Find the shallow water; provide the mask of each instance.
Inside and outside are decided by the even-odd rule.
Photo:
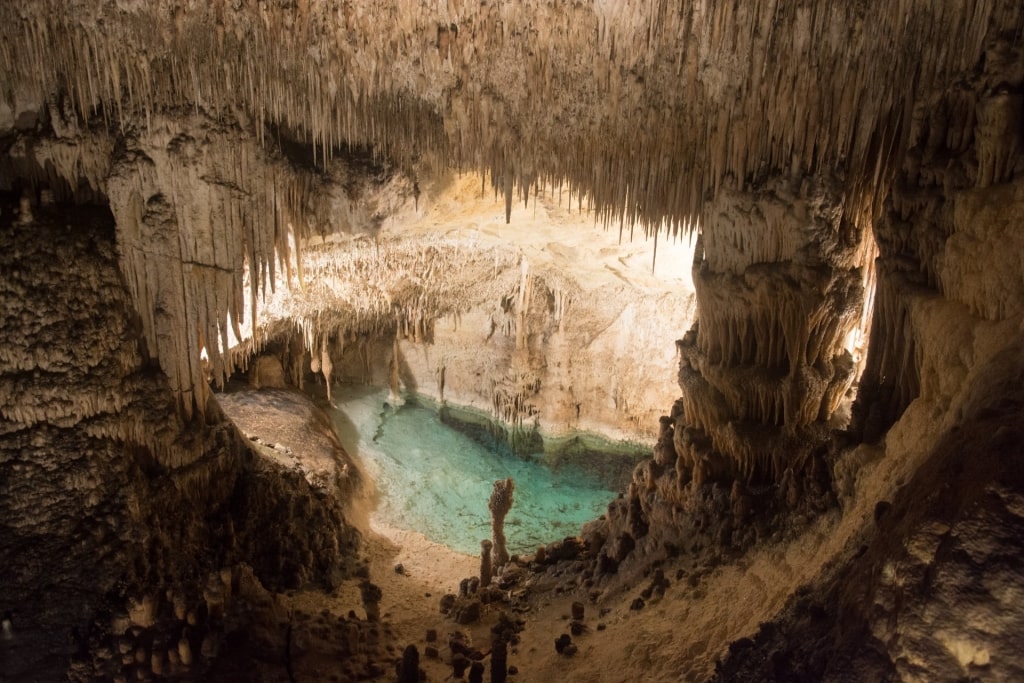
[[[603,514],[617,494],[592,474],[571,463],[553,470],[538,462],[494,452],[469,437],[443,424],[435,411],[410,402],[398,408],[385,407],[388,390],[368,387],[337,387],[332,415],[345,449],[360,460],[376,484],[381,499],[375,515],[391,526],[420,532],[432,540],[467,554],[478,554],[481,540],[491,537],[488,503],[494,481],[511,476],[515,481],[514,504],[506,519],[505,529],[510,553],[532,553],[538,546],[578,534],[583,524]]]

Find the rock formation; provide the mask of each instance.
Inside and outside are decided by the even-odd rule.
[[[549,391],[552,424],[584,423],[590,399],[605,422],[650,418],[637,385],[649,380],[615,361],[647,350],[612,344],[599,354],[568,322],[588,310],[583,329],[638,328],[677,342],[676,403],[644,430],[658,441],[622,496],[573,543],[598,588],[634,578],[680,553],[718,563],[839,519],[820,537],[821,571],[804,591],[787,584],[755,608],[763,626],[753,635],[725,617],[716,638],[741,638],[719,667],[719,678],[1019,679],[1020,580],[1008,566],[1019,553],[1020,378],[1024,313],[1021,219],[1024,214],[1024,10],[1017,0],[749,3],[391,1],[360,3],[37,0],[0,5],[0,543],[13,634],[31,639],[3,675],[44,677],[187,676],[210,662],[190,614],[207,587],[221,595],[246,564],[273,590],[343,575],[356,542],[339,500],[261,458],[224,417],[210,391],[271,347],[278,362],[253,368],[266,382],[301,387],[309,370],[325,380],[391,362],[393,387],[434,384],[446,401],[468,394],[513,426],[538,420],[538,395]],[[457,241],[407,244],[378,238],[388,217],[414,215],[463,171],[502,200],[502,219],[510,225],[545,192],[628,237],[648,238],[663,251],[668,237],[698,236],[692,270],[697,322],[678,298],[651,300],[601,313],[601,296],[523,254],[462,249]],[[435,337],[463,343],[453,331],[464,313],[481,340],[500,339],[501,363],[427,357]],[[500,525],[513,493],[510,480],[492,499],[495,566],[507,563]],[[467,283],[442,272],[465,263],[493,312],[458,300]],[[609,361],[604,382],[578,383],[583,352]]]
[[[480,583],[481,587],[485,587],[489,586],[491,582],[493,569],[492,564],[492,549],[493,545],[492,541],[486,539],[481,541],[480,572]]]
[[[61,677],[68,669],[67,656],[113,637],[132,647],[173,630],[174,667],[205,666],[199,640],[181,639],[181,629],[196,620],[200,604],[210,620],[200,625],[215,634],[218,608],[232,583],[233,566],[248,562],[265,585],[278,590],[312,581],[330,585],[347,572],[345,555],[352,555],[358,543],[337,498],[252,453],[235,427],[225,420],[215,404],[207,406],[205,420],[182,421],[164,375],[145,360],[129,296],[117,267],[112,217],[104,210],[55,206],[38,208],[24,228],[10,230],[15,203],[3,205],[5,249],[0,252],[2,319],[0,326],[0,466],[3,472],[0,547],[8,560],[3,601],[18,614],[16,647],[4,652],[4,676]],[[98,656],[76,664],[76,674],[87,680],[121,675],[121,659]],[[154,653],[155,666],[167,665]],[[96,613],[83,623],[82,613]]]
[[[418,683],[420,680],[419,657],[419,652],[415,645],[411,644],[404,649],[400,664],[398,666],[398,683]]]
[[[508,670],[507,660],[508,646],[503,635],[497,634],[492,638],[491,659],[491,674],[490,679],[491,683],[503,683],[507,680]]]
[[[504,530],[505,517],[513,505],[515,484],[512,478],[495,481],[489,501],[488,506],[490,512],[493,544],[492,556],[493,560],[493,567],[500,570],[509,561]]]

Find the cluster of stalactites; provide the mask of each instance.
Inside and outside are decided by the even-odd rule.
[[[715,366],[755,366],[785,375],[791,368],[817,365],[827,362],[843,352],[852,325],[861,320],[862,280],[858,271],[845,271],[840,274],[822,273],[817,281],[799,269],[785,265],[748,273],[744,278],[708,272],[700,273],[695,280],[701,323],[697,343],[708,364]]]
[[[447,318],[459,326],[461,316],[482,301],[492,303],[491,327],[482,331],[481,342],[500,334],[515,359],[515,367],[500,377],[490,379],[491,406],[494,417],[513,427],[529,427],[539,411],[533,400],[541,385],[532,362],[530,341],[541,332],[561,329],[580,290],[561,273],[531,266],[527,260],[511,251],[439,235],[418,238],[367,236],[323,243],[308,243],[304,251],[304,289],[280,287],[262,304],[259,332],[231,350],[231,363],[241,369],[271,341],[291,337],[299,339],[310,370],[331,382],[332,362],[350,348],[356,349],[366,377],[372,375],[368,344],[390,339],[430,343],[436,321]],[[438,367],[439,394],[443,392],[443,366]],[[400,364],[392,359],[392,369]]]
[[[106,197],[117,224],[117,243],[120,266],[140,317],[148,356],[157,359],[167,375],[185,417],[204,409],[208,380],[223,382],[235,366],[226,353],[236,341],[258,333],[256,314],[259,296],[280,284],[301,287],[303,262],[297,256],[313,225],[331,227],[329,209],[344,203],[322,191],[315,175],[299,170],[233,127],[211,132],[211,121],[203,117],[155,117],[148,133],[122,139],[123,150],[115,157],[115,139],[106,133],[63,129],[64,137],[17,140],[1,168],[7,182],[15,179],[48,197],[67,201]],[[245,321],[252,326],[246,335],[239,328]]]
[[[496,248],[484,248],[457,238],[435,235],[419,238],[368,236],[344,238],[344,242],[307,243],[303,253],[304,286],[301,290],[280,285],[260,303],[261,321],[257,333],[231,349],[230,359],[233,366],[244,368],[252,356],[261,352],[268,340],[298,335],[304,354],[308,354],[309,369],[331,381],[332,355],[336,358],[348,347],[357,348],[365,363],[371,362],[365,347],[369,342],[393,338],[419,343],[430,342],[437,319],[450,318],[456,321],[478,300],[492,300],[498,310],[502,301],[515,302],[507,314],[511,324],[505,334],[517,337],[517,325],[526,324],[517,312],[530,297],[520,291],[532,278],[518,255]],[[564,316],[567,294],[557,298],[556,314]],[[367,377],[372,368],[365,366]]]
[[[565,180],[578,196],[589,195],[600,218],[635,220],[653,228],[685,229],[707,198],[729,181],[755,182],[767,167],[799,175],[843,165],[849,172],[850,196],[859,212],[864,195],[884,196],[883,179],[905,142],[916,99],[977,65],[987,35],[1020,30],[1021,8],[1007,2],[941,3],[900,0],[874,12],[857,3],[834,1],[802,5],[763,0],[742,4],[629,1],[564,7],[534,0],[516,3],[481,3],[471,0],[334,5],[329,3],[134,3],[40,0],[0,7],[0,77],[18,103],[65,92],[82,120],[101,113],[114,128],[151,127],[158,113],[187,108],[239,123],[262,137],[271,123],[304,138],[322,159],[340,144],[367,144],[395,161],[489,171],[508,199],[528,196],[534,183]],[[999,179],[1009,158],[1001,145],[981,145],[982,183]],[[1006,120],[999,102],[976,113],[981,123]]]
[[[256,313],[259,293],[273,287],[280,268],[288,285],[302,286],[302,264],[295,254],[307,232],[307,218],[323,213],[308,175],[296,172],[285,163],[270,161],[259,147],[242,137],[225,135],[201,145],[190,137],[190,129],[167,121],[160,131],[135,142],[137,146],[112,169],[106,188],[117,224],[120,264],[140,315],[149,354],[159,360],[186,416],[204,408],[209,379],[222,383],[234,368],[227,352],[233,341],[244,338],[240,328],[248,312],[252,335],[257,334]],[[248,292],[245,285],[245,273],[249,275]]]
[[[167,112],[192,112],[262,139],[272,129],[306,141],[320,165],[340,145],[370,145],[376,154],[427,170],[449,166],[487,171],[507,200],[526,199],[538,183],[564,184],[580,203],[585,197],[599,220],[640,222],[646,230],[687,230],[724,188],[761,182],[766,169],[784,169],[794,177],[842,166],[846,188],[837,210],[858,221],[882,195],[893,159],[899,159],[925,97],[974,67],[993,33],[1019,34],[1024,15],[1017,4],[988,0],[960,5],[901,0],[869,15],[859,3],[780,4],[775,0],[678,6],[665,0],[556,7],[537,1],[487,4],[464,0],[335,7],[329,4],[136,3],[40,0],[0,5],[0,81],[8,84],[0,116],[11,118],[47,102],[56,135],[69,135],[102,118],[115,135],[160,137]],[[149,349],[165,367],[187,413],[203,403],[202,347],[210,354],[215,376],[224,377],[227,331],[241,322],[242,262],[249,262],[252,298],[278,262],[288,264],[304,233],[313,175],[256,169],[259,152],[244,143],[207,184],[204,159],[183,138],[165,152],[186,164],[172,179],[159,158],[121,162],[109,184],[122,236],[122,265],[143,318]],[[999,92],[976,108],[966,99],[962,119],[977,122],[980,187],[1008,177],[1020,136],[1019,95]],[[743,329],[762,329],[777,342],[784,338],[791,369],[816,355],[792,320],[808,311],[781,304],[778,322],[733,315],[721,324],[736,329],[739,342],[722,356],[778,358],[777,345],[754,352]],[[768,212],[758,224],[764,235],[748,245],[746,228],[708,220],[707,237],[768,261],[788,258],[796,246],[780,226],[792,217]],[[49,154],[55,165],[20,170],[16,154],[4,173],[60,174],[73,189],[81,180],[100,185],[113,148],[88,154],[58,144]],[[706,257],[719,273],[740,267],[715,246]],[[709,345],[728,335],[706,327]],[[414,309],[407,324],[421,330]],[[204,201],[189,199],[197,187]]]

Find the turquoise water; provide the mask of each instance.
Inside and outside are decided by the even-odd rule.
[[[617,493],[577,465],[568,464],[553,470],[539,463],[497,453],[442,423],[435,411],[410,402],[398,408],[386,407],[387,390],[367,387],[337,387],[332,415],[345,450],[360,460],[375,483],[381,498],[376,514],[383,522],[398,528],[417,531],[432,540],[467,554],[479,554],[481,539],[490,538],[489,500],[494,480],[512,477],[515,481],[514,504],[507,517],[505,529],[510,553],[532,553],[538,546],[578,534],[583,524],[603,514]]]

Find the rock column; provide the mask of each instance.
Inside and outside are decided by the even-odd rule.
[[[506,547],[506,541],[504,531],[504,520],[513,503],[514,482],[512,478],[495,481],[489,503],[492,522],[493,548],[493,566],[499,568],[508,563],[509,557]]]
[[[856,378],[865,322],[865,293],[873,287],[874,245],[866,228],[854,221],[840,182],[829,176],[798,178],[777,177],[743,190],[723,188],[706,204],[704,222],[694,256],[693,279],[698,305],[698,321],[677,345],[680,355],[679,384],[682,391],[670,417],[663,420],[653,459],[638,465],[625,497],[610,504],[601,565],[611,572],[637,547],[673,536],[672,545],[692,537],[693,532],[737,515],[730,511],[730,491],[737,491],[731,504],[747,518],[744,487],[789,484],[778,504],[800,503],[827,477],[823,459],[833,423],[831,419]],[[730,528],[717,534],[722,543],[741,542],[749,530]],[[658,530],[658,539],[648,538],[651,529]]]
[[[870,284],[873,248],[864,231],[843,214],[841,190],[835,180],[817,177],[797,180],[775,179],[756,191],[722,191],[710,208],[694,261],[694,284],[698,300],[698,325],[679,343],[682,410],[675,418],[673,438],[679,469],[699,482],[708,478],[780,481],[787,470],[802,470],[827,434],[828,423],[855,378],[858,335],[862,328],[865,286]]]

